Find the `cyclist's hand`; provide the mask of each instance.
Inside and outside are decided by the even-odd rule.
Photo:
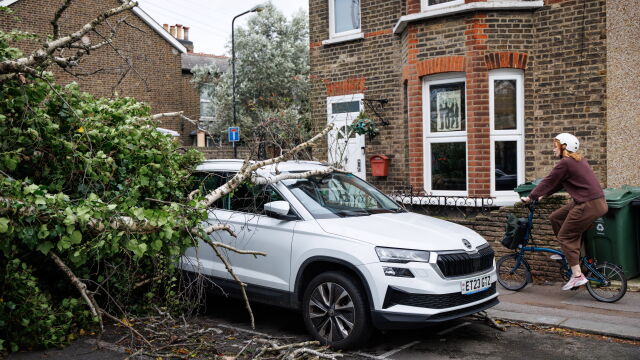
[[[525,204],[527,204],[532,200],[528,197],[521,197],[520,200]]]

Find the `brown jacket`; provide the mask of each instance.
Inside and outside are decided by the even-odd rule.
[[[582,203],[605,196],[599,182],[586,159],[577,161],[569,157],[563,157],[555,166],[547,177],[545,177],[541,183],[536,186],[529,196],[531,199],[536,200],[540,197],[549,195],[554,193],[563,187],[569,193],[576,203]]]

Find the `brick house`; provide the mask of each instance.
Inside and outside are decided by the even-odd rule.
[[[604,186],[640,185],[638,172],[640,107],[637,100],[638,86],[631,83],[625,72],[638,76],[638,43],[629,34],[639,26],[615,26],[619,20],[628,25],[640,12],[636,2],[613,3],[600,0],[309,0],[311,77],[315,80],[311,96],[313,121],[318,129],[333,121],[339,126],[316,156],[336,160],[335,145],[346,147],[346,166],[387,191],[408,185],[432,194],[495,198],[495,205],[513,204],[516,195],[512,190],[517,184],[545,176],[554,164],[551,155],[552,137],[561,132],[571,132],[580,138],[582,149]],[[347,127],[362,110],[389,126],[380,126],[380,134],[374,138],[348,133]],[[385,154],[391,159],[388,177],[371,177],[369,158],[375,154]],[[611,84],[613,80],[629,88],[625,90]],[[606,100],[614,96],[618,101],[614,104]],[[629,91],[637,97],[624,96]]]
[[[81,89],[95,95],[108,97],[116,95],[133,97],[150,105],[153,113],[183,111],[186,116],[192,119],[200,119],[201,107],[210,112],[196,88],[191,83],[191,68],[197,63],[204,63],[220,60],[205,54],[193,54],[193,44],[188,39],[188,28],[180,26],[180,33],[175,26],[171,32],[161,26],[139,7],[134,8],[109,20],[114,27],[118,19],[126,18],[126,22],[119,25],[113,43],[113,47],[105,46],[84,57],[80,65],[71,69],[75,74],[89,74],[89,76],[75,76],[54,66],[50,67],[58,83],[65,84],[75,81],[80,85]],[[7,31],[16,29],[44,36],[52,33],[51,22],[57,9],[62,5],[63,0],[3,0],[0,5],[9,7],[14,14],[0,13],[0,29]],[[98,1],[94,0],[73,1],[59,21],[61,34],[74,31],[103,12],[121,5],[119,0]],[[178,118],[164,118],[161,127],[179,132],[183,144],[192,146],[195,137],[190,134],[197,129],[194,125]],[[38,40],[21,42],[20,46],[26,54],[40,45]],[[106,36],[111,29],[102,24],[97,30]],[[97,43],[94,33],[90,38]]]

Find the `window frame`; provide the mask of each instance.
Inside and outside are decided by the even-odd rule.
[[[362,10],[361,12],[362,3],[360,0],[358,9],[359,15],[359,28],[340,32],[335,31],[335,0],[328,0],[329,22],[329,39],[336,39],[348,37],[359,38],[355,35],[358,35],[362,33]]]
[[[454,0],[444,3],[433,5],[429,5],[428,2],[430,0],[421,0],[421,11],[424,12],[431,10],[434,10],[447,7],[465,4],[465,0]]]
[[[490,70],[488,76],[490,135],[490,188],[492,197],[501,198],[517,198],[517,194],[512,190],[495,190],[496,186],[495,168],[495,141],[516,141],[517,153],[517,184],[523,184],[525,176],[524,145],[524,71],[519,69],[510,69],[498,69]],[[494,111],[495,107],[494,90],[494,80],[516,80],[516,129],[510,130],[495,130],[495,118]]]
[[[213,84],[204,84],[200,87],[199,92],[199,112],[200,114],[199,119],[202,121],[209,122],[213,122],[215,119],[215,108],[212,108],[213,112],[213,116],[203,116],[202,113],[202,104],[205,103],[212,105],[212,100],[208,97],[203,98],[203,91],[206,91],[207,86],[208,87],[212,87],[215,85]]]
[[[422,80],[423,123],[423,162],[424,185],[425,192],[439,196],[468,196],[469,186],[469,164],[468,160],[467,119],[468,110],[467,101],[467,97],[466,74],[462,72],[450,72],[424,77]],[[431,109],[430,86],[437,85],[463,82],[464,84],[465,118],[465,130],[461,131],[438,132],[434,133],[431,132]],[[465,142],[465,157],[466,190],[432,190],[432,179],[431,143],[454,143],[457,142]]]

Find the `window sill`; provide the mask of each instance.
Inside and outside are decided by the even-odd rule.
[[[447,16],[462,13],[478,11],[507,10],[515,10],[536,9],[544,6],[544,0],[529,1],[513,0],[504,0],[502,1],[480,2],[476,2],[449,6],[436,9],[427,9],[423,12],[402,16],[394,27],[393,33],[397,35],[401,34],[406,28],[409,23],[422,20]]]
[[[329,45],[340,43],[347,42],[364,38],[364,34],[361,32],[359,33],[342,36],[340,36],[325,40],[322,41],[322,45],[326,46]]]

